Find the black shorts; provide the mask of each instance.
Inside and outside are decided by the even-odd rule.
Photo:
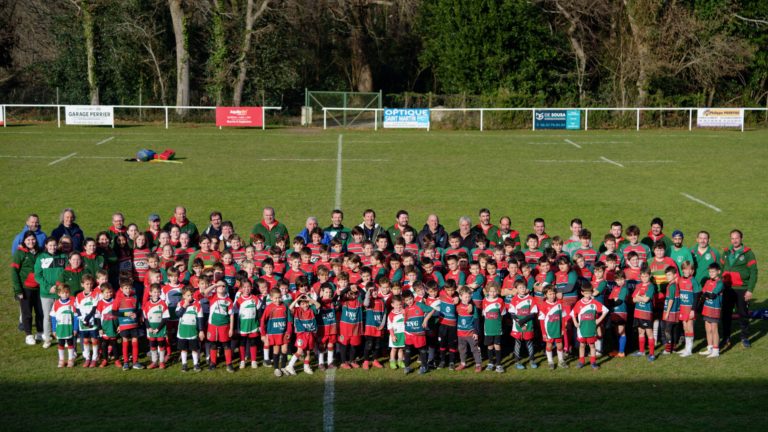
[[[179,351],[200,351],[200,343],[198,339],[178,339],[177,343]]]
[[[634,327],[637,328],[648,329],[652,329],[653,327],[653,321],[638,318],[634,318]]]
[[[501,335],[493,336],[485,335],[484,338],[484,345],[488,346],[493,345],[500,345],[501,343],[502,336]]]
[[[439,334],[440,346],[443,347],[456,346],[458,342],[457,331],[457,326],[450,326],[440,325],[438,333]]]
[[[704,316],[702,317],[704,322],[709,323],[717,324],[721,321],[720,320],[719,318],[714,318],[706,316]]]
[[[131,329],[120,331],[120,337],[124,339],[128,339],[137,338],[141,335],[138,328],[134,328],[132,329]]]

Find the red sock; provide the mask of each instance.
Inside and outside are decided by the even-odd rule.
[[[170,357],[172,352],[170,341],[169,337],[166,337],[166,357]]]
[[[255,346],[251,346],[249,352],[250,350],[250,360],[252,361],[256,361],[257,353],[257,347]],[[241,352],[244,352],[244,350],[241,350]]]
[[[650,355],[655,355],[655,340],[651,338],[648,339],[649,351]]]
[[[134,363],[139,361],[139,345],[138,340],[133,340],[131,341],[132,347],[132,353]]]
[[[645,346],[646,340],[645,336],[639,336],[638,342],[639,346],[638,349],[640,353],[644,353],[645,351]]]
[[[129,360],[129,356],[128,352],[129,342],[127,339],[123,339],[122,344],[123,357],[123,361],[127,363]]]
[[[211,348],[210,355],[210,360],[211,364],[215,365],[217,364],[217,360],[218,348],[214,346]]]
[[[585,358],[583,357],[579,357],[579,363],[584,364],[585,362]]]
[[[228,348],[225,348],[224,352],[225,356],[225,360],[227,365],[231,365],[232,359],[232,350]]]
[[[594,356],[590,356],[590,363],[594,365],[595,363],[596,365],[596,357]]]

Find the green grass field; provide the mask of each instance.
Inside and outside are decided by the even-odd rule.
[[[164,128],[157,125],[107,128],[32,126],[0,127],[0,266],[9,269],[11,241],[31,211],[40,214],[43,231],[51,232],[63,207],[73,207],[86,234],[92,235],[108,226],[112,212],[119,210],[143,229],[149,213],[159,213],[165,223],[176,205],[186,205],[189,217],[202,231],[210,211],[219,210],[234,223],[237,232],[246,234],[261,217],[261,207],[272,206],[293,235],[299,231],[308,215],[317,216],[325,227],[335,204],[339,134],[343,134],[341,202],[348,226],[360,222],[363,209],[374,208],[382,225],[389,226],[400,208],[410,211],[412,225],[420,230],[428,213],[436,212],[448,230],[456,229],[460,215],[476,216],[479,208],[489,207],[494,221],[507,214],[522,235],[530,232],[534,217],[545,217],[549,234],[567,236],[569,219],[579,216],[595,235],[602,235],[614,219],[646,229],[654,215],[664,218],[666,232],[683,229],[689,246],[700,228],[711,231],[713,246],[726,247],[728,231],[740,227],[762,266],[768,256],[768,231],[764,230],[768,189],[768,131],[686,131],[668,130],[567,132],[361,131],[308,129],[218,130],[212,126]],[[335,430],[401,430],[428,427],[432,430],[579,430],[766,429],[768,422],[762,411],[768,392],[768,324],[753,323],[753,349],[734,347],[717,359],[662,357],[652,365],[640,358],[604,359],[600,372],[573,369],[510,371],[504,374],[438,371],[424,376],[403,376],[400,371],[338,371],[335,381]],[[64,421],[79,430],[141,428],[242,430],[322,430],[324,374],[275,379],[267,369],[181,375],[177,364],[167,371],[57,370],[55,350],[25,346],[17,329],[17,311],[6,276],[5,293],[0,299],[0,396],[2,431],[60,429]],[[122,162],[144,147],[159,150],[174,148],[182,164],[142,164]],[[768,307],[766,278],[761,275],[753,308]],[[686,197],[684,193],[720,209],[721,213]],[[700,349],[703,330],[698,330],[696,347]]]

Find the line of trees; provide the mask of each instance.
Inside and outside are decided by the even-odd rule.
[[[490,95],[502,105],[602,105],[625,106],[683,105],[768,105],[768,3],[764,0],[136,0],[19,0],[0,3],[0,99],[4,102],[50,102],[55,88],[62,103],[214,105],[271,104],[296,107],[302,103],[304,87],[309,89]]]

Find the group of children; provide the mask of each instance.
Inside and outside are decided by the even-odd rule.
[[[698,281],[696,263],[686,260],[678,264],[667,256],[667,246],[659,239],[650,249],[632,241],[623,243],[612,234],[605,235],[601,254],[593,249],[589,230],[581,230],[579,244],[566,253],[562,240],[551,238],[544,249],[535,233],[527,237],[524,251],[511,240],[492,245],[481,234],[473,251],[459,246],[460,237],[451,234],[448,248],[412,248],[408,242],[396,241],[393,250],[354,238],[348,245],[307,243],[297,236],[290,251],[264,248],[264,239],[257,235],[252,246],[244,247],[238,236],[223,253],[210,250],[205,237],[191,257],[163,259],[154,253],[146,254],[146,265],[121,273],[115,285],[104,268],[80,277],[78,287],[64,281],[58,284],[58,297],[53,308],[60,367],[75,367],[77,339],[82,346],[83,367],[106,367],[112,364],[125,370],[145,368],[140,361],[140,346],[148,347],[149,369],[166,369],[173,354],[178,352],[182,371],[199,371],[204,360],[211,371],[219,365],[222,351],[226,371],[272,365],[275,376],[296,375],[296,363],[301,361],[304,373],[311,374],[313,356],[318,368],[367,369],[387,367],[411,373],[417,356],[421,375],[432,368],[467,369],[471,355],[475,373],[483,371],[483,356],[487,357],[486,371],[504,372],[504,354],[511,351],[517,369],[538,368],[534,354],[543,347],[549,369],[569,367],[565,357],[573,353],[578,369],[589,364],[595,370],[607,344],[612,345],[611,357],[625,357],[630,334],[637,334],[637,349],[633,354],[655,361],[657,341],[666,355],[675,351],[678,340],[685,340],[680,356],[687,357],[693,354],[694,323],[700,316],[705,324],[707,349],[700,353],[710,358],[718,357],[718,326],[723,286],[717,261],[706,266],[707,277]],[[636,226],[626,230],[636,238]]]

